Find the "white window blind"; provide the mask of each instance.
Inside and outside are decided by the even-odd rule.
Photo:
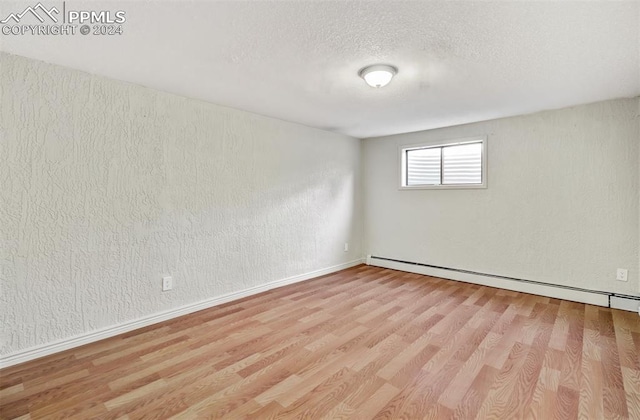
[[[422,187],[427,188],[438,187],[442,188],[453,187],[485,187],[485,138],[476,140],[460,141],[436,145],[413,146],[401,149],[402,173],[401,187]]]
[[[443,177],[442,184],[482,184],[482,143],[473,143],[453,146],[447,146],[442,148],[442,171]]]
[[[426,149],[420,149],[412,150],[407,152],[407,185],[437,185],[441,183],[441,148],[430,148]]]

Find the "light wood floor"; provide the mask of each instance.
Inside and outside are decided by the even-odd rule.
[[[195,418],[347,418],[572,419],[640,418],[640,319],[637,314],[372,267],[360,266],[338,273],[272,291],[1,371],[0,386],[0,412],[2,418]]]

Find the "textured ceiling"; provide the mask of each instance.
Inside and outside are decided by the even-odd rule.
[[[66,2],[66,8],[97,10],[126,10],[127,19],[122,36],[0,36],[1,50],[194,98],[359,137],[376,136],[459,124],[640,94],[640,2],[403,2],[390,0],[359,2],[336,1],[168,2]],[[400,71],[391,84],[381,90],[368,87],[356,74],[361,67],[380,62],[394,64]],[[0,2],[1,18],[34,2]],[[44,0],[42,4],[49,6],[63,3]]]

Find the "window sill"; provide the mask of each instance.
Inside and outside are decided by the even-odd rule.
[[[400,190],[434,190],[467,189],[486,189],[487,187],[486,183],[484,184],[478,184],[470,185],[472,184],[464,185],[428,185],[406,186],[401,186],[397,188]]]

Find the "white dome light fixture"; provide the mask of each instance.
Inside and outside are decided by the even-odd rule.
[[[365,67],[358,72],[359,76],[363,78],[368,85],[372,87],[378,88],[386,86],[397,73],[397,68],[390,65],[382,64],[378,64]]]

